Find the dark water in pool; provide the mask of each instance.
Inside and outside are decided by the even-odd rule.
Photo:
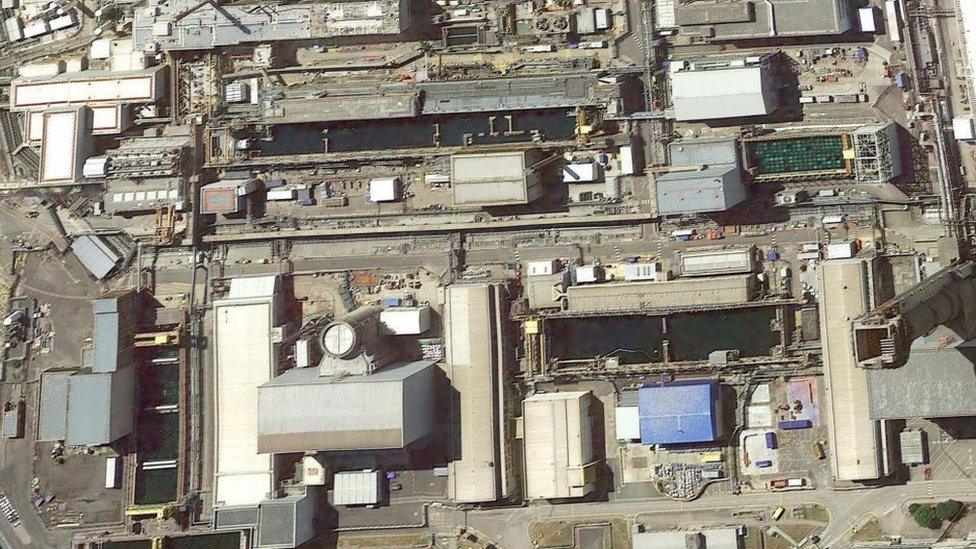
[[[780,342],[780,332],[772,330],[770,324],[776,317],[776,307],[764,307],[730,311],[719,311],[658,316],[633,315],[613,317],[598,317],[571,319],[550,319],[546,323],[550,356],[565,360],[617,356],[622,364],[662,362],[664,341],[668,340],[671,359],[677,361],[706,360],[711,351],[723,349],[739,349],[741,357],[769,356],[772,348]],[[665,337],[664,322],[668,323]]]
[[[435,147],[435,131],[439,125],[441,146],[464,146],[464,135],[490,131],[489,116],[495,116],[495,131],[507,131],[510,126],[505,116],[512,116],[512,127],[524,134],[475,137],[474,143],[479,144],[531,142],[531,130],[538,130],[546,141],[572,139],[575,129],[575,117],[568,111],[561,109],[531,111],[510,111],[503,113],[489,113],[425,116],[415,118],[344,123],[287,124],[279,125],[272,129],[274,140],[260,142],[259,151],[262,156],[332,152],[351,152],[372,150]],[[323,140],[328,137],[328,151]]]

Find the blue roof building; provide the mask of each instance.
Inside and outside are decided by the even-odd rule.
[[[708,442],[712,442],[721,436],[723,429],[721,414],[719,383],[714,380],[690,380],[669,383],[647,384],[641,387],[638,392],[638,408],[641,440],[643,444],[673,445]]]

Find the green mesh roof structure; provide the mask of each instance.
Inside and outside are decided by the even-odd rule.
[[[805,172],[824,172],[844,170],[846,165],[843,155],[843,140],[841,135],[829,135],[748,142],[748,146],[751,166],[756,167],[756,174],[760,176],[772,174],[791,174]]]

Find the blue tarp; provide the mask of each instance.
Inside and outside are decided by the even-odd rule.
[[[717,429],[715,419],[715,408],[719,392],[718,382],[710,380],[694,380],[660,384],[650,384],[642,386],[638,392],[638,406],[641,440],[643,444],[683,444],[715,441],[717,437]]]

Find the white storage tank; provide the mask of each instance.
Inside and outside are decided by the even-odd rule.
[[[389,308],[381,312],[379,316],[381,333],[388,335],[419,335],[428,331],[431,326],[431,308],[427,305],[416,307],[399,307]]]

